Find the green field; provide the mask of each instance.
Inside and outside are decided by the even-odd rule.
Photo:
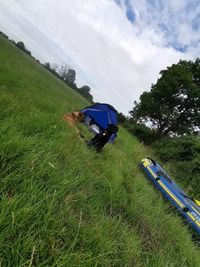
[[[87,148],[83,140],[78,139],[75,131],[61,120],[62,114],[82,108],[88,104],[82,97],[53,76],[40,65],[8,42],[0,37],[0,198],[0,266],[111,266],[162,267],[183,266],[200,267],[200,249],[192,238],[192,232],[174,210],[170,208],[168,203],[163,201],[160,195],[147,180],[138,168],[138,164],[143,157],[150,155],[150,151],[142,145],[121,127],[115,145],[107,145],[99,155]],[[87,137],[87,130],[81,125],[81,129]]]

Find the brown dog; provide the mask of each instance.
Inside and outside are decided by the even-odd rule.
[[[68,122],[69,125],[75,129],[78,135],[82,138],[83,138],[83,136],[80,132],[78,128],[77,129],[76,124],[79,122],[83,122],[84,118],[84,114],[82,112],[78,111],[77,112],[73,112],[66,114],[63,115],[63,120],[67,122]]]

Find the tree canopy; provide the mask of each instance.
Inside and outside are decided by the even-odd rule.
[[[78,91],[78,92],[90,102],[93,102],[93,97],[90,92],[91,88],[89,86],[85,85],[80,88],[76,90]]]
[[[195,62],[189,61],[179,61],[179,63],[175,64],[160,72],[161,76],[158,80],[156,84],[152,85],[150,92],[144,92],[140,97],[140,102],[135,102],[135,106],[130,113],[133,119],[138,122],[149,123],[156,128],[158,135],[165,135],[170,134],[181,135],[189,133],[193,133],[200,128],[200,59],[198,58]]]

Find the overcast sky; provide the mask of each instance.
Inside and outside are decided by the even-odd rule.
[[[160,70],[182,59],[194,59],[200,55],[200,0],[94,0],[0,0],[0,30],[16,41],[22,41],[32,54],[42,62],[56,63],[62,65],[66,63],[76,70],[78,86],[86,84],[92,88],[91,92],[95,101],[107,102],[113,105],[120,111],[126,114],[131,110],[134,104],[144,90],[150,90],[152,84],[158,79]]]

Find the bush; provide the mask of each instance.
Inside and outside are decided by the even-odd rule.
[[[191,135],[190,136],[178,137],[173,138],[169,137],[162,138],[161,140],[155,142],[152,146],[154,149],[158,159],[164,162],[168,162],[169,171],[172,176],[186,188],[188,193],[200,199],[200,186],[199,188],[200,180],[200,142],[199,137]]]
[[[127,129],[128,127],[129,132],[136,136],[140,141],[147,145],[149,145],[156,140],[156,133],[151,129],[144,125],[144,124],[131,123],[126,125]]]
[[[200,142],[198,137],[191,135],[190,136],[178,137],[173,137],[175,138],[169,137],[165,137],[157,141],[153,144],[153,147],[161,160],[166,162],[171,160],[180,161],[190,161],[197,157],[200,153]]]

